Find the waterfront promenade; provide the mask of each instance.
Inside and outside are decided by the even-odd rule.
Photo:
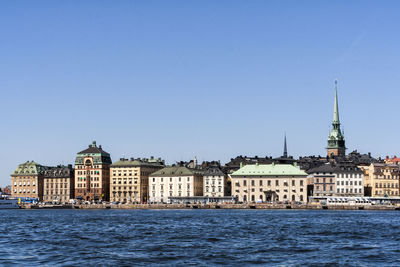
[[[232,209],[275,209],[279,210],[283,209],[304,210],[377,210],[400,210],[400,205],[368,205],[363,204],[353,205],[335,205],[307,204],[256,204],[252,203],[250,204],[88,204],[66,205],[48,205],[38,206],[26,205],[21,207],[24,209],[132,209],[136,210],[145,209],[151,210],[170,209]]]

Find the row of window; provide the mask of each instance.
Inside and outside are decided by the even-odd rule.
[[[222,187],[220,187],[222,186],[218,187],[218,192],[222,192]],[[216,192],[215,188],[216,189],[217,188],[213,187],[212,188],[211,192]],[[209,187],[207,186],[205,191],[208,192],[209,192]]]
[[[182,180],[182,177],[178,177],[178,182],[182,182],[183,178]],[[153,177],[152,180],[154,184],[156,182],[156,178]],[[162,176],[160,179],[161,184],[163,181],[164,183],[164,179]],[[171,176],[169,179],[170,182],[173,182],[173,178]],[[192,177],[187,177],[187,181],[190,182],[191,178]]]
[[[380,188],[398,188],[398,184],[396,183],[397,184],[393,183],[382,183],[384,184],[380,183],[379,184],[377,183],[376,182],[375,187]]]
[[[296,186],[296,180],[292,180],[291,184],[292,186]],[[247,186],[247,180],[243,180],[243,186]],[[255,186],[255,180],[251,180],[251,186]],[[259,186],[263,186],[263,180],[259,180]],[[271,186],[271,180],[267,180],[267,186]],[[275,180],[275,186],[279,186],[279,180]],[[303,180],[300,180],[299,183],[300,186],[303,186],[304,184]],[[285,181],[283,183],[284,186],[289,186],[289,183]],[[237,186],[240,186],[240,182],[238,180],[236,183]]]
[[[303,195],[301,195],[296,198],[296,196],[294,195],[292,195],[291,198],[292,201],[298,201],[303,202],[304,200],[304,199]],[[251,195],[250,198],[251,202],[255,202],[256,200],[256,196],[255,195]],[[257,200],[263,202],[264,200],[264,196],[263,195],[259,195],[259,198]],[[283,201],[289,200],[287,194],[283,195]],[[246,202],[247,202],[247,197],[245,194],[243,197],[243,201]],[[277,201],[279,201],[279,196],[276,196],[274,200]],[[265,199],[266,202],[268,200],[266,199]],[[238,198],[238,194],[236,197]]]
[[[132,188],[131,186],[127,187],[123,187],[119,186],[120,187],[113,186],[112,188],[114,191],[119,190],[129,190],[127,189],[131,190]],[[133,190],[137,190],[137,186],[132,187],[135,189]]]
[[[132,179],[130,178],[131,179],[126,180],[128,179],[124,179],[122,182],[122,179],[118,179],[118,181],[115,179],[113,179],[113,184],[132,184]],[[138,182],[138,178],[134,178],[134,184],[137,184]]]
[[[60,188],[68,188],[68,183],[58,183],[60,184],[56,183],[55,184],[51,183],[52,184],[47,183],[46,186],[46,188],[53,188],[53,187],[57,189],[59,184],[60,186]]]
[[[341,180],[343,181],[337,181],[337,185],[353,185],[353,181],[349,180],[351,181],[345,181]],[[358,185],[362,186],[360,185],[362,185],[362,181],[358,181]],[[354,181],[354,185],[357,185],[357,181]]]
[[[26,189],[28,190],[24,189],[23,190],[21,189],[20,188],[18,192],[21,193],[30,193],[30,189]],[[34,189],[33,188],[32,193],[36,193],[36,190]],[[14,193],[17,193],[17,189],[14,189]]]
[[[351,193],[349,194],[353,193],[353,189],[352,188],[348,189],[347,187],[345,191],[344,188],[340,188],[342,189],[337,189],[337,193],[343,193],[341,194],[347,193]],[[358,190],[358,193],[356,188],[355,190],[354,188],[354,192],[356,195],[356,193],[362,194],[362,190],[360,187]]]
[[[30,182],[29,181],[27,182],[23,181],[25,182],[19,182],[18,185],[21,186],[30,186]],[[32,182],[32,186],[34,186],[37,184],[34,182]],[[17,182],[14,182],[14,186],[17,186]]]
[[[69,195],[69,190],[61,190],[57,191],[57,190],[55,191],[51,190],[47,190],[45,191],[46,195],[62,195],[64,193],[65,195]]]
[[[399,176],[397,175],[375,175],[375,179],[385,179],[398,180],[399,178]]]

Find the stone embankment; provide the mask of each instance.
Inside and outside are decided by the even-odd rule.
[[[372,205],[368,204],[350,205],[324,205],[311,203],[313,204],[305,204],[301,205],[293,204],[94,204],[64,205],[50,205],[40,206],[28,204],[20,207],[24,209],[298,209],[321,210],[400,210],[400,206],[396,205]]]
[[[392,205],[333,205],[325,206],[318,204],[291,205],[283,204],[205,204],[207,205],[201,204],[114,204],[91,204],[87,205],[76,205],[71,207],[77,209],[304,209],[321,210],[325,209],[332,210],[400,210],[400,206]]]

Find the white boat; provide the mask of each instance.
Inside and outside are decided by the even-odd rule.
[[[16,198],[11,198],[7,196],[1,194],[1,191],[0,194],[0,209],[18,209],[20,208],[18,204],[18,199]]]

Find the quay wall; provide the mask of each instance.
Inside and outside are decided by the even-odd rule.
[[[400,206],[392,205],[333,205],[325,206],[318,204],[291,205],[281,204],[211,204],[141,204],[119,204],[115,205],[105,204],[91,204],[87,205],[76,205],[72,208],[81,209],[294,209],[327,210],[400,210]]]

